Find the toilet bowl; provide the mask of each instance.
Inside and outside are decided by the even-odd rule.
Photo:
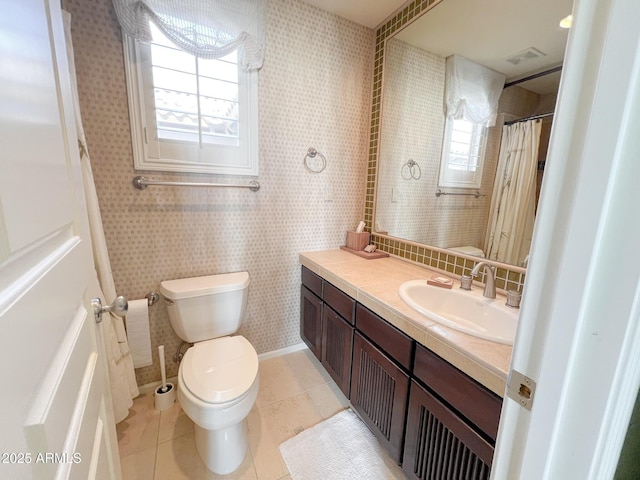
[[[234,273],[165,281],[161,283],[161,292],[166,301],[171,324],[177,335],[185,341],[195,343],[186,352],[180,364],[178,375],[178,399],[185,413],[195,423],[195,437],[198,454],[209,470],[217,474],[226,475],[237,469],[242,462],[248,447],[246,418],[255,403],[259,387],[258,359],[256,351],[245,337],[231,334],[238,330],[246,308],[249,277],[247,272]]]
[[[184,411],[195,423],[196,445],[199,455],[208,468],[215,473],[223,475],[233,472],[242,462],[248,446],[246,419],[255,402],[259,388],[258,361],[256,352],[247,340],[241,336],[232,336],[201,342],[188,349],[180,365],[178,377],[178,399]]]

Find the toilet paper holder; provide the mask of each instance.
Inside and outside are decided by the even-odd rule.
[[[155,292],[150,292],[145,295],[145,298],[147,298],[148,306],[150,307],[152,306],[159,301],[160,297],[159,293]]]

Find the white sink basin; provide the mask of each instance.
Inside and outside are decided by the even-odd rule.
[[[519,310],[504,306],[505,299],[489,299],[482,296],[482,292],[477,290],[465,291],[456,288],[448,289],[428,285],[426,280],[412,280],[402,284],[399,289],[399,295],[410,307],[432,320],[448,327],[476,337],[512,346],[514,340],[517,326]]]

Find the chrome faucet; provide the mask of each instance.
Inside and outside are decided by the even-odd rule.
[[[477,263],[471,271],[469,275],[473,278],[479,274],[481,268],[484,267],[485,277],[485,286],[483,294],[486,298],[494,299],[496,298],[495,275],[496,267],[492,266],[486,262],[482,261]]]

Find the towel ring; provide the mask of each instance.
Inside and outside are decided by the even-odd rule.
[[[304,157],[303,162],[306,170],[312,173],[320,173],[325,169],[327,164],[325,156],[314,148],[310,147]],[[319,157],[321,161],[321,167],[318,169],[314,169],[309,166],[308,161],[309,158],[314,159],[317,157]]]
[[[417,162],[411,159],[402,165],[401,170],[401,177],[406,180],[408,180],[411,178],[417,180],[421,178],[421,169]],[[409,176],[404,176],[404,170],[406,166],[408,170]]]

